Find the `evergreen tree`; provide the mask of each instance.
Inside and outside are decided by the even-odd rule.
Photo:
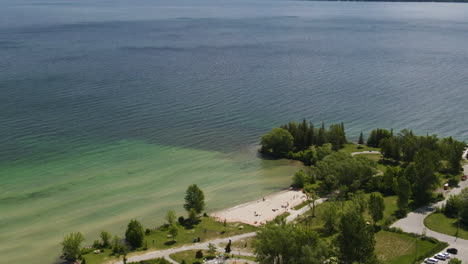
[[[358,144],[363,145],[364,143],[364,139],[363,132],[361,132],[359,137]]]

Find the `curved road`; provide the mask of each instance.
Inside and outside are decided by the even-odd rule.
[[[424,219],[435,210],[436,207],[440,207],[445,204],[446,200],[434,204],[420,208],[408,214],[406,218],[401,219],[393,224],[392,227],[396,227],[400,228],[404,231],[414,233],[421,234],[425,233],[427,235],[449,244],[449,247],[453,247],[458,249],[458,253],[455,257],[463,261],[463,264],[468,264],[468,240],[458,238],[433,231],[425,227],[424,223]],[[453,194],[459,194],[461,190],[468,187],[468,181],[461,181],[458,187],[444,193],[446,198]],[[464,165],[464,172],[467,173],[468,171],[468,165]],[[464,158],[466,158],[467,149],[464,153]]]

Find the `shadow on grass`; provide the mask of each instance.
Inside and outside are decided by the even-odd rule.
[[[173,245],[177,242],[175,241],[171,240],[173,241],[168,241],[164,243],[164,245],[169,246]]]

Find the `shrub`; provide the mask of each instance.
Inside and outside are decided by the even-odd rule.
[[[95,240],[93,243],[92,247],[96,249],[97,249],[101,248],[101,244],[99,240]]]
[[[203,254],[202,250],[198,250],[197,252],[196,250],[195,258],[199,259],[203,258]]]
[[[151,231],[148,227],[145,231],[145,235],[149,236],[151,233]]]
[[[459,210],[461,202],[459,196],[451,195],[448,199],[443,209],[443,213],[448,217],[453,218],[457,217]]]
[[[181,215],[178,219],[179,224],[183,226],[185,225],[185,218],[182,216]]]

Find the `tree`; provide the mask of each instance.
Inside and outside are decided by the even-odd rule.
[[[263,229],[258,231],[255,240],[251,243],[257,256],[257,261],[262,264],[282,263],[295,264],[309,264],[322,263],[329,257],[329,251],[317,233],[310,228],[298,225],[288,224],[277,224],[269,222]],[[308,256],[315,256],[315,258],[304,261],[304,247],[307,247]]]
[[[363,145],[364,143],[364,139],[363,132],[361,132],[359,137],[358,144]]]
[[[303,188],[305,183],[306,183],[308,177],[306,173],[302,170],[300,170],[296,172],[293,177],[293,182],[292,186],[298,188]]]
[[[229,241],[226,246],[225,249],[225,253],[228,253],[228,255],[231,251],[231,242],[232,244],[231,239],[229,239]]]
[[[312,211],[312,217],[315,217],[315,214],[316,202],[319,198],[319,197],[316,193],[312,185],[307,185],[304,187],[304,191],[305,193],[307,198],[307,202],[309,206]]]
[[[397,202],[398,211],[397,213],[399,217],[405,217],[409,209],[409,200],[411,196],[411,187],[410,183],[406,178],[405,176],[400,176],[397,180],[397,186],[395,189],[395,191],[398,197]]]
[[[462,264],[462,261],[456,258],[452,258],[448,263],[449,264]]]
[[[460,222],[465,225],[468,225],[468,189],[463,189],[459,195],[460,197]]]
[[[142,225],[136,220],[131,220],[127,227],[126,233],[125,234],[125,238],[128,243],[134,248],[138,248],[142,246],[143,244],[144,235],[144,231]]]
[[[105,248],[109,247],[110,243],[111,235],[110,233],[105,231],[101,231],[100,236],[100,237],[102,241],[102,246]]]
[[[376,263],[376,257],[374,252],[375,244],[374,232],[372,228],[366,224],[365,220],[361,214],[355,210],[347,210],[341,218],[340,223],[340,231],[336,240],[338,248],[338,255],[340,262],[344,264],[359,263]]]
[[[458,195],[451,195],[447,200],[446,205],[445,203],[444,209],[443,211],[446,216],[451,218],[455,218],[459,215],[461,208],[461,202],[462,204],[461,197]]]
[[[191,210],[189,212],[188,217],[189,223],[193,225],[196,224],[196,223],[198,219],[198,215],[196,211],[194,210],[196,209],[191,208]]]
[[[423,148],[417,152],[414,162],[415,173],[414,177],[413,192],[413,197],[416,204],[419,205],[425,204],[431,201],[433,188],[434,189],[438,183],[438,179],[435,173],[440,166],[440,162],[439,155],[435,152],[425,148]]]
[[[63,242],[61,243],[62,245],[62,252],[66,259],[71,260],[76,260],[79,255],[80,255],[81,249],[81,243],[85,240],[83,235],[79,232],[74,232],[65,236]]]
[[[174,224],[174,223],[176,219],[176,214],[174,210],[169,210],[166,214],[165,218],[166,220],[168,225],[170,225]]]
[[[124,252],[125,252],[126,249],[124,244],[122,242],[121,238],[115,235],[112,241],[112,250],[113,254],[114,254],[118,255]]]
[[[380,193],[375,192],[370,195],[369,200],[369,213],[372,217],[375,225],[378,221],[383,219],[383,213],[385,209],[384,199]]]
[[[356,207],[359,211],[360,213],[364,213],[366,211],[368,203],[366,196],[363,191],[358,191],[358,192],[350,196],[351,200]]]
[[[268,153],[281,156],[285,156],[288,152],[292,150],[294,143],[294,138],[288,130],[281,128],[274,128],[271,132],[262,136],[261,141],[261,151],[264,153]]]
[[[339,212],[338,207],[336,203],[334,202],[326,202],[328,203],[324,203],[325,209],[323,210],[322,219],[324,222],[324,228],[326,232],[326,233],[331,234],[338,230]]]
[[[178,228],[174,225],[176,224],[172,224],[169,228],[169,233],[171,236],[173,240],[174,242],[175,240],[175,239],[178,234]]]
[[[216,246],[214,244],[210,243],[208,245],[208,253],[212,256],[214,256],[216,253]]]
[[[204,194],[202,190],[195,184],[191,184],[186,191],[185,202],[184,207],[186,211],[190,211],[192,208],[199,214],[203,211],[205,207]]]

